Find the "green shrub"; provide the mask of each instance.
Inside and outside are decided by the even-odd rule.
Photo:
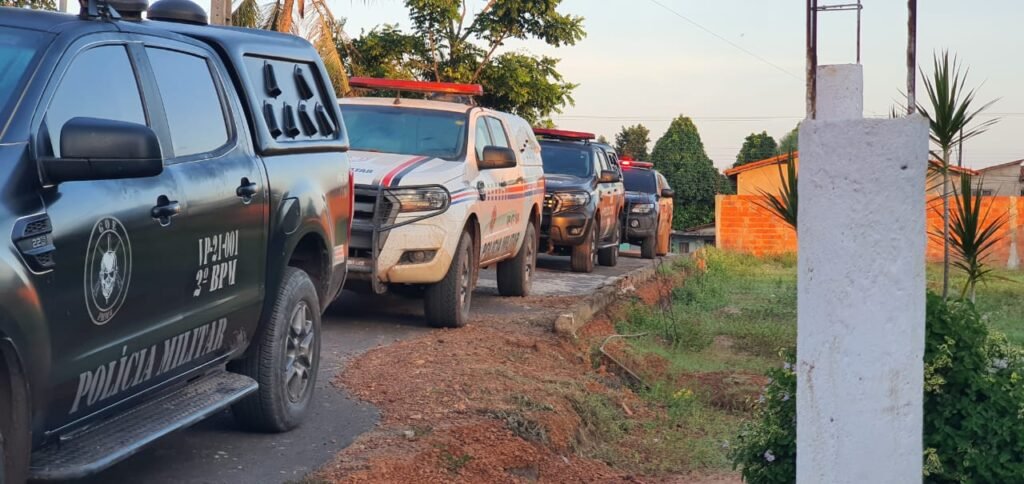
[[[935,483],[1019,482],[1024,473],[1024,356],[1000,334],[989,330],[972,303],[965,301],[944,302],[941,297],[929,293],[927,306],[924,386],[924,480]],[[794,483],[796,472],[796,405],[795,401],[796,377],[792,370],[794,357],[786,353],[786,367],[769,370],[770,381],[756,409],[754,419],[744,426],[730,454],[735,467],[741,469],[745,481],[752,484]]]
[[[1024,387],[1021,383],[1024,371],[1020,350],[1011,346],[1000,333],[991,333],[973,305],[965,301],[944,303],[938,296],[930,295],[928,302],[928,321],[925,356],[925,390],[924,415],[925,472],[927,481],[940,483],[993,482],[1019,482],[1024,474]]]
[[[756,407],[754,419],[744,424],[730,452],[734,468],[740,468],[745,482],[756,484],[782,484],[795,482],[796,472],[796,391],[795,354],[791,351],[784,351],[779,354],[784,358],[785,363],[783,367],[770,369],[767,373],[770,380]]]

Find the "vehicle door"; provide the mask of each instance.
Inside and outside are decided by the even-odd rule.
[[[226,72],[219,59],[202,48],[158,38],[146,37],[145,52],[166,118],[171,153],[166,162],[183,191],[182,214],[176,222],[187,236],[176,249],[185,253],[184,277],[174,281],[173,289],[184,294],[186,301],[181,310],[182,325],[189,330],[215,325],[217,332],[233,336],[211,352],[211,357],[240,344],[235,335],[251,334],[259,318],[264,287],[268,209],[267,185],[261,163],[256,157],[246,131],[239,100],[220,73]]]
[[[476,185],[483,198],[478,202],[478,212],[481,236],[481,243],[480,264],[484,265],[504,256],[503,245],[503,239],[509,232],[508,226],[500,222],[499,217],[506,211],[508,204],[506,193],[506,188],[511,180],[509,176],[516,169],[478,169]],[[474,120],[474,148],[477,161],[482,161],[484,148],[493,145],[494,141],[487,121],[488,115],[480,114]]]
[[[659,207],[658,236],[658,240],[657,253],[667,253],[669,249],[672,226],[674,214],[674,202],[673,197],[662,196],[663,191],[671,188],[666,178],[659,172],[655,172],[657,177],[658,185],[657,199]]]
[[[502,243],[500,249],[504,256],[514,256],[518,251],[530,211],[530,200],[527,196],[527,187],[524,173],[525,167],[520,160],[515,167],[501,170],[494,170],[496,176],[500,177],[499,187],[503,188],[501,204],[495,225],[495,229],[499,231]],[[504,121],[494,116],[485,116],[485,120],[491,133],[492,145],[512,149],[508,128]],[[519,153],[515,153],[518,159]]]
[[[624,192],[621,181],[617,182],[604,182],[598,181],[598,193],[600,198],[599,207],[601,214],[600,226],[601,230],[600,238],[603,242],[614,238],[621,207],[619,202]],[[616,172],[603,149],[595,147],[595,152],[598,165],[598,178],[603,170]]]
[[[50,328],[52,354],[51,397],[47,428],[54,429],[95,412],[164,380],[177,354],[162,360],[165,336],[182,330],[181,309],[187,301],[185,292],[173,284],[186,276],[185,267],[190,258],[183,249],[189,238],[174,212],[183,197],[172,170],[165,168],[160,175],[141,178],[63,182],[40,190],[55,246],[52,269],[37,278],[36,285]],[[65,123],[74,118],[94,118],[158,127],[162,115],[146,84],[139,82],[139,46],[113,34],[99,34],[72,46],[59,64],[33,118],[34,133],[33,146],[36,158],[61,156],[60,135]]]

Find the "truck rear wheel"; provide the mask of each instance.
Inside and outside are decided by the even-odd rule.
[[[578,272],[589,273],[593,271],[597,254],[597,250],[598,230],[596,219],[592,224],[586,239],[580,244],[572,247],[571,262],[571,268],[573,272]]]
[[[451,328],[461,327],[466,324],[471,304],[472,293],[474,288],[474,276],[476,260],[472,251],[473,244],[468,231],[462,234],[450,266],[444,278],[439,282],[426,287],[424,302],[425,315],[428,322],[433,326]]]
[[[299,425],[307,412],[314,390],[319,365],[321,317],[318,296],[313,283],[305,272],[289,266],[285,270],[283,279],[270,315],[260,326],[254,338],[253,345],[243,359],[233,362],[230,369],[255,379],[259,384],[259,390],[233,406],[234,415],[245,426],[255,430],[271,432],[281,432],[293,429]]]
[[[530,221],[527,226],[523,243],[519,251],[515,257],[497,264],[497,282],[499,294],[506,297],[513,296],[524,297],[529,295],[536,264],[537,253],[536,249],[538,242],[534,222]]]
[[[608,267],[613,267],[617,265],[619,253],[620,232],[620,228],[617,226],[614,233],[615,235],[615,245],[601,249],[598,251],[598,261],[600,265]]]
[[[28,423],[29,415],[15,415],[16,407],[14,403],[16,397],[13,393],[15,386],[2,364],[4,355],[0,354],[0,484],[20,483],[25,481],[28,477],[28,469],[30,457],[30,437],[27,431],[19,430],[18,421],[23,428]]]
[[[641,257],[645,259],[652,259],[655,257],[655,253],[656,237],[653,235],[642,239],[641,248]]]

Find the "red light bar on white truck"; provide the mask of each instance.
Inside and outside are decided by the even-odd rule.
[[[579,141],[592,140],[596,138],[595,134],[589,133],[554,129],[540,128],[534,127],[533,131],[535,135],[550,139],[569,140]]]
[[[378,90],[388,90],[412,92],[448,94],[476,96],[483,96],[483,90],[480,84],[465,84],[441,82],[414,81],[361,77],[352,77],[349,82],[351,87]]]

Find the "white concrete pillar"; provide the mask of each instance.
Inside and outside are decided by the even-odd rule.
[[[925,182],[928,153],[928,124],[920,114],[900,119],[862,119],[863,76],[860,66],[823,66],[819,68],[817,120],[805,120],[800,127],[798,326],[798,367],[797,482],[801,484],[909,483],[922,481],[923,369],[925,306]]]

